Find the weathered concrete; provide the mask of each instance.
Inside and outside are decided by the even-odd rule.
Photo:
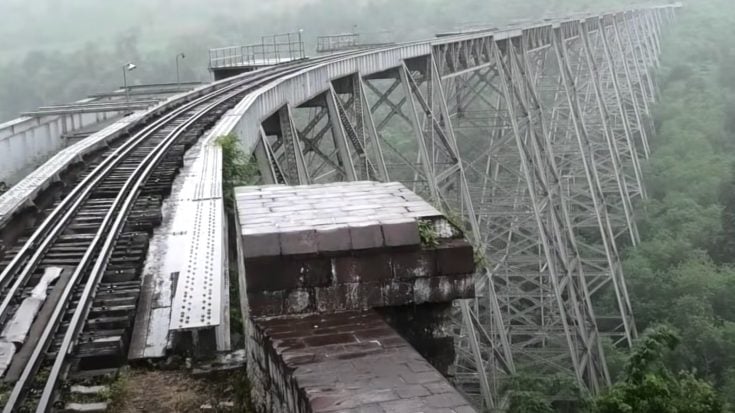
[[[373,310],[357,312],[344,312],[327,315],[262,319],[253,322],[248,340],[248,373],[251,379],[253,401],[258,412],[290,413],[303,412],[332,412],[409,413],[418,412],[469,413],[475,411],[447,380],[422,357]]]
[[[247,284],[247,298],[251,315],[268,316],[370,309],[376,307],[445,302],[474,296],[473,274],[474,270],[473,249],[456,229],[439,238],[436,246],[420,246],[417,218],[447,224],[439,212],[399,183],[354,182],[300,187],[274,186],[239,188],[236,194]]]
[[[239,188],[236,193],[239,237],[240,281],[243,309],[246,319],[248,372],[253,388],[253,396],[258,412],[474,412],[467,402],[447,381],[455,356],[453,338],[448,326],[452,300],[474,297],[474,252],[459,230],[451,225],[439,212],[399,183],[356,182],[293,187],[279,185]],[[422,245],[418,223],[420,219],[432,224],[436,245]]]
[[[61,137],[65,134],[86,128],[96,124],[103,124],[121,116],[121,112],[111,111],[109,112],[69,114],[65,115],[27,116],[0,124],[0,177],[0,181],[10,185],[17,183],[23,176],[37,167],[55,153],[65,147],[66,141]]]

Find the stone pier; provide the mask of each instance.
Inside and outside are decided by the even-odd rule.
[[[236,195],[241,302],[245,325],[248,371],[257,412],[362,412],[369,413],[402,412],[475,412],[468,402],[448,382],[455,351],[448,321],[452,300],[473,298],[474,253],[461,232],[430,205],[399,183],[356,182],[291,187],[280,185],[237,188]]]

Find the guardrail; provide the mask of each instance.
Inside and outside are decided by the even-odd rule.
[[[301,31],[293,33],[278,34],[271,36],[263,36],[260,43],[256,44],[218,48],[209,49],[209,69],[232,67],[253,66],[267,66],[276,64],[306,58],[305,50]]]
[[[317,53],[321,53],[345,50],[347,49],[354,48],[360,45],[360,34],[356,33],[346,33],[344,34],[330,35],[317,37]]]

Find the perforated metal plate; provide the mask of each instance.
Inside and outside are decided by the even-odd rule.
[[[224,210],[221,186],[221,149],[208,138],[203,145],[178,196],[178,205],[172,228],[172,244],[185,245],[182,251],[172,257],[175,262],[167,262],[167,267],[171,270],[177,269],[179,274],[172,306],[170,325],[170,330],[188,330],[215,327],[222,323],[222,299],[228,293],[223,290],[224,266]]]
[[[194,215],[187,249],[181,252],[181,259],[186,261],[185,268],[179,275],[172,307],[170,330],[183,330],[205,328],[219,325],[221,321],[221,303],[223,270],[222,265],[222,255],[223,217],[221,200],[202,200],[193,203]]]

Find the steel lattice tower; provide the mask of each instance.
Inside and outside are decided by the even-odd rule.
[[[662,29],[674,19],[676,6],[659,6],[547,21],[540,24],[451,35],[426,43],[426,50],[375,71],[369,58],[391,61],[391,47],[366,53],[363,69],[344,69],[351,74],[335,76],[325,70],[322,89],[297,104],[289,102],[258,122],[254,151],[265,183],[315,183],[348,180],[401,181],[462,224],[483,257],[476,279],[477,300],[456,304],[457,359],[454,381],[469,395],[489,409],[503,409],[508,376],[525,369],[539,373],[565,371],[593,393],[609,384],[603,341],[629,347],[637,333],[620,260],[620,248],[640,242],[633,210],[635,203],[646,198],[641,164],[650,154],[650,140],[654,133],[651,110],[657,94],[656,77]]]

